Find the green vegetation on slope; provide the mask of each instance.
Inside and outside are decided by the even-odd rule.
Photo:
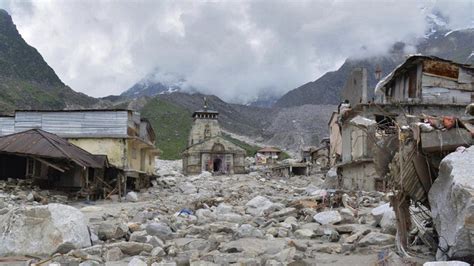
[[[186,148],[188,138],[193,122],[190,112],[184,108],[157,97],[155,97],[146,104],[141,111],[141,116],[148,119],[154,128],[156,135],[156,145],[161,151],[162,149],[161,159],[173,160],[181,158],[181,152]],[[256,151],[261,147],[253,146],[224,134],[224,138],[241,147],[246,150],[248,156],[255,156]]]
[[[191,129],[192,123],[191,113],[181,107],[155,97],[146,104],[141,111],[141,115],[149,120],[155,130],[156,136],[156,144],[158,148],[162,150],[161,158],[170,160],[175,159],[181,159],[181,152],[186,148],[188,135]]]
[[[255,155],[260,148],[262,147],[251,145],[247,143],[231,137],[231,136],[227,134],[223,134],[223,137],[231,142],[236,145],[246,150],[246,156],[251,157],[255,156]]]

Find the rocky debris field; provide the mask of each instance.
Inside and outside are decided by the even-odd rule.
[[[379,261],[399,265],[405,262],[395,254],[395,217],[392,209],[387,203],[387,195],[379,192],[355,192],[324,189],[324,183],[321,176],[297,177],[286,179],[268,179],[255,172],[245,175],[214,176],[206,172],[198,176],[183,177],[174,167],[163,167],[152,188],[136,193],[131,191],[123,201],[72,202],[68,205],[52,203],[42,205],[34,199],[28,200],[28,192],[18,198],[0,197],[0,254],[9,265],[16,260],[44,261],[69,265],[285,265],[374,265]],[[425,246],[419,246],[419,254],[428,254]],[[420,261],[429,260],[433,257],[426,257]]]

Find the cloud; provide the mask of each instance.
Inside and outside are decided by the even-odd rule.
[[[472,26],[473,15],[468,2],[444,1],[422,1],[415,4],[411,1],[378,0],[348,1],[237,1],[213,2],[179,0],[175,1],[44,1],[28,2],[20,1],[3,2],[26,41],[39,50],[45,59],[55,70],[62,80],[76,90],[94,96],[102,96],[121,93],[155,69],[185,77],[187,86],[195,88],[204,93],[214,94],[228,101],[244,102],[266,94],[280,95],[302,84],[315,79],[330,70],[334,70],[348,57],[362,57],[386,53],[395,41],[413,41],[427,31],[426,14],[438,10],[449,19],[450,26],[457,28]]]

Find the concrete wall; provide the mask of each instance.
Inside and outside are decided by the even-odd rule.
[[[349,100],[350,104],[353,105],[360,103],[367,103],[368,99],[367,98],[368,95],[367,90],[367,68],[354,68],[351,73],[349,77],[346,81],[344,87],[342,91],[342,95],[343,99]]]
[[[343,177],[343,189],[353,190],[374,191],[375,189],[375,180],[378,176],[375,170],[375,165],[371,162],[362,162],[364,163],[350,164],[340,167],[340,170]]]

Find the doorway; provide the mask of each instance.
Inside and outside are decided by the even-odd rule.
[[[216,158],[215,160],[214,158],[213,165],[213,171],[216,172],[221,172],[222,164],[222,160],[220,158]]]

